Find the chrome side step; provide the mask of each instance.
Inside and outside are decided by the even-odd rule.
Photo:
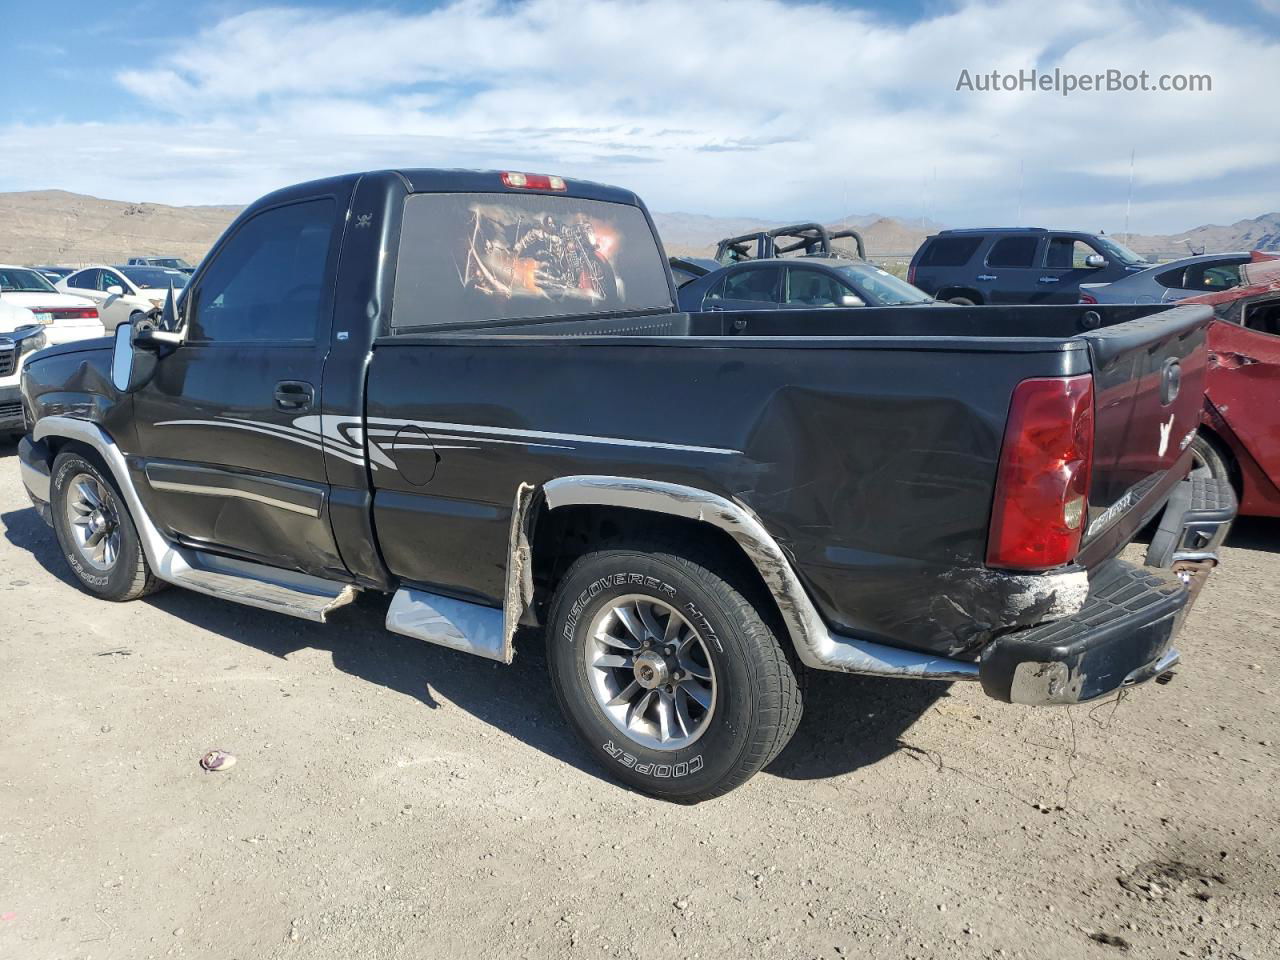
[[[351,585],[327,580],[300,573],[177,547],[185,556],[186,570],[170,570],[169,582],[187,589],[235,602],[316,622],[324,622],[331,611],[352,601],[357,589]]]
[[[512,642],[505,629],[503,610],[446,597],[409,587],[400,587],[393,596],[386,618],[386,627],[390,631],[463,652],[477,655],[506,664],[512,661]]]

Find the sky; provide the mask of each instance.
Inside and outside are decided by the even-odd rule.
[[[804,220],[874,212],[959,226],[1016,224],[1168,234],[1204,223],[1227,223],[1280,209],[1280,112],[1273,102],[1280,51],[1280,0],[1185,4],[1163,0],[1074,0],[1049,4],[1017,0],[917,0],[900,3],[809,3],[766,0],[449,0],[435,3],[199,3],[6,0],[0,80],[0,191],[57,188],[114,199],[180,204],[243,203],[281,185],[340,172],[391,167],[480,167],[550,173],[618,184],[636,190],[653,210]],[[1209,92],[1060,92],[956,89],[964,76],[1056,69],[1075,74],[1203,74],[1212,78]]]

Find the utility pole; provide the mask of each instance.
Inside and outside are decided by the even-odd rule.
[[[1130,165],[1124,227],[1125,243],[1128,244],[1130,239],[1130,220],[1132,196],[1133,190],[1136,147],[1131,149]]]

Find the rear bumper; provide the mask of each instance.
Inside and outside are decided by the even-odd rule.
[[[1091,576],[1088,600],[1074,616],[1001,636],[984,650],[978,675],[986,694],[1002,701],[1035,705],[1084,703],[1156,677],[1176,664],[1179,656],[1171,644],[1206,578],[1217,562],[1217,551],[1226,537],[1236,512],[1235,496],[1229,484],[1198,475],[1181,482],[1169,502],[1143,567],[1114,559]]]

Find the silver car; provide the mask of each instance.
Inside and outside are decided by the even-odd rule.
[[[1194,296],[1227,290],[1241,283],[1240,266],[1254,259],[1270,259],[1277,255],[1258,252],[1235,252],[1194,256],[1157,265],[1106,284],[1080,284],[1080,303],[1152,303],[1171,302]]]

